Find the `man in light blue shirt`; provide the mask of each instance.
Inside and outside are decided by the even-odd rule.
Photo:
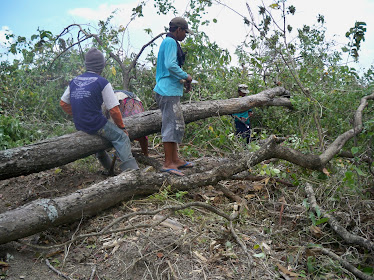
[[[183,96],[183,86],[185,85],[187,91],[191,90],[191,85],[192,77],[181,69],[182,65],[184,64],[185,56],[180,46],[179,41],[183,41],[188,33],[193,34],[189,28],[186,20],[180,17],[176,17],[169,22],[169,32],[161,44],[158,55],[156,73],[155,99],[162,113],[162,124],[161,133],[165,156],[165,160],[161,171],[181,176],[185,175],[178,169],[193,167],[193,163],[186,161],[178,157],[178,144],[181,142],[184,135],[185,125],[179,97]]]

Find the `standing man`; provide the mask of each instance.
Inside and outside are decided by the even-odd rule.
[[[193,167],[193,163],[180,159],[178,155],[178,144],[181,143],[185,129],[185,125],[180,102],[180,97],[183,96],[183,80],[185,81],[186,91],[191,90],[191,85],[192,77],[181,69],[185,60],[185,56],[179,43],[185,39],[187,33],[192,34],[194,33],[189,29],[186,20],[180,17],[176,17],[171,20],[169,24],[169,32],[161,44],[158,55],[156,73],[155,99],[162,113],[162,126],[161,133],[165,156],[165,160],[161,171],[181,176],[185,175],[178,169]]]
[[[137,170],[139,168],[131,152],[130,140],[122,119],[119,107],[119,103],[111,85],[106,79],[100,76],[105,65],[105,58],[101,51],[95,48],[91,48],[85,55],[85,60],[86,72],[72,80],[60,100],[60,105],[65,112],[73,116],[73,120],[76,128],[89,134],[96,134],[105,138],[111,142],[115,149],[121,161],[120,168],[122,171],[129,170]],[[103,102],[115,123],[109,122],[102,112],[102,106]],[[109,157],[105,159],[107,167],[110,167],[111,161]]]
[[[246,143],[249,144],[251,135],[251,131],[250,118],[253,114],[252,109],[248,109],[250,110],[238,113],[231,114],[234,118],[234,121],[236,130],[235,134],[242,137],[246,139]],[[239,85],[238,86],[238,93],[239,97],[244,97],[245,95],[249,93],[247,84],[241,84]]]

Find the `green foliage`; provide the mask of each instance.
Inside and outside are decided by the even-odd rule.
[[[345,35],[346,37],[351,39],[351,41],[348,45],[349,49],[344,47],[343,51],[350,51],[350,55],[357,61],[359,56],[358,52],[360,49],[362,40],[363,41],[365,41],[366,23],[364,22],[360,22],[356,21],[354,27],[350,28],[350,29]]]
[[[25,123],[20,120],[20,118],[15,118],[10,116],[0,115],[0,150],[11,148],[28,144],[43,139],[42,130],[40,129],[34,130],[36,129],[29,129]]]
[[[177,213],[181,215],[189,218],[193,220],[194,220],[194,216],[195,212],[193,209],[187,208],[186,209],[178,210]]]

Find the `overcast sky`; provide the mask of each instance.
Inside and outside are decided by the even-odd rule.
[[[129,21],[131,11],[140,0],[70,0],[58,1],[36,0],[0,0],[0,43],[4,41],[4,32],[8,30],[18,36],[30,37],[38,28],[51,31],[56,35],[60,33],[67,25],[74,23],[87,23],[97,26],[98,19],[104,20],[116,9],[118,10],[113,22],[118,25],[126,26]],[[296,8],[296,15],[289,17],[289,23],[295,28],[301,28],[303,24],[312,25],[316,22],[318,14],[324,15],[328,38],[336,40],[342,46],[347,44],[348,40],[345,35],[349,28],[354,26],[355,21],[363,21],[367,23],[366,41],[362,43],[359,65],[351,63],[356,69],[363,68],[367,69],[374,64],[374,0],[315,0],[311,1],[301,0],[287,0],[286,5],[293,4]],[[216,41],[221,47],[234,51],[235,47],[244,39],[245,35],[250,31],[249,27],[244,25],[241,17],[236,13],[222,5],[215,5],[204,17],[211,20],[214,18],[218,20],[216,24],[212,24],[207,28],[202,28],[208,35],[212,41]],[[157,14],[151,0],[149,0],[144,12],[144,17],[136,19],[129,26],[129,32],[124,41],[127,49],[138,50],[151,38],[144,33],[144,28],[152,28],[154,35],[163,31],[173,15],[162,16]],[[246,2],[250,3],[254,15],[257,15],[258,8],[261,4],[261,0],[220,0],[244,16],[249,17]],[[175,5],[178,9],[178,16],[182,16],[188,8],[189,0],[177,0]],[[269,5],[275,2],[268,0],[262,0]]]

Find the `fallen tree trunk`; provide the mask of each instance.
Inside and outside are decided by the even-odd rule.
[[[110,143],[99,136],[91,135],[81,132],[77,132],[59,137],[51,138],[41,142],[17,148],[0,151],[0,180],[33,173],[38,172],[66,164],[89,155],[93,154],[98,151],[111,147]],[[182,105],[184,118],[186,123],[214,116],[220,116],[247,110],[254,107],[269,105],[284,106],[291,107],[291,102],[286,98],[279,98],[279,102],[274,102],[274,98],[288,93],[283,87],[279,87],[266,90],[258,94],[240,98],[235,98],[224,100],[215,100],[185,104]],[[128,117],[125,121],[131,139],[134,139],[157,132],[161,131],[161,115],[160,110],[152,110]]]
[[[164,174],[151,172],[149,173],[142,173],[138,171],[125,172],[84,189],[79,190],[67,196],[51,199],[39,199],[15,209],[0,214],[0,244],[26,237],[54,226],[72,222],[86,216],[90,216],[98,213],[103,210],[113,206],[121,201],[130,199],[135,196],[144,195],[149,195],[158,191],[162,185],[171,185],[173,191],[180,190],[187,190],[208,185],[213,185],[220,181],[231,177],[231,176],[247,169],[247,160],[250,159],[252,166],[266,159],[268,152],[261,149],[254,154],[245,155],[250,158],[241,157],[240,159],[221,161],[216,168],[182,177],[175,177]],[[276,140],[275,136],[268,141],[271,142]],[[270,146],[266,144],[264,150]]]

